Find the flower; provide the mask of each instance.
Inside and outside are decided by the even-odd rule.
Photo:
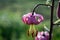
[[[60,17],[60,0],[59,2],[57,13],[59,19]]]
[[[57,9],[57,16],[58,20],[57,20],[53,23],[56,24],[60,22],[60,0],[59,1]]]
[[[43,30],[42,32],[38,32],[37,37],[36,35],[35,40],[49,40],[49,34],[46,30],[45,33]]]
[[[44,20],[43,16],[40,14],[36,14],[35,12],[33,16],[32,13],[28,13],[28,14],[23,15],[22,19],[24,23],[30,25],[31,24],[35,24],[36,25],[40,23]]]
[[[28,31],[28,36],[31,35],[32,35],[32,37],[36,36],[37,32],[37,31],[34,26],[35,25],[36,25],[40,23],[44,20],[43,16],[40,14],[36,14],[35,11],[33,16],[32,13],[30,13],[23,15],[22,20],[24,23],[30,25],[30,27]]]

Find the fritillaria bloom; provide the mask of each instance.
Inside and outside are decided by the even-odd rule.
[[[42,32],[38,32],[37,37],[36,35],[35,40],[49,40],[49,34],[46,30],[45,33],[43,30]]]
[[[30,25],[30,27],[28,31],[28,35],[32,34],[32,36],[36,34],[37,30],[36,32],[34,25],[38,25],[40,23],[44,20],[43,16],[40,14],[36,14],[35,11],[33,16],[32,13],[30,13],[23,15],[22,19],[24,23]]]

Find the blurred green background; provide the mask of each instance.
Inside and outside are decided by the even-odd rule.
[[[46,2],[46,0],[0,0],[0,40],[33,40],[33,38],[32,37],[28,37],[27,34],[27,30],[29,29],[29,25],[23,23],[22,21],[22,17],[23,15],[28,13],[32,11],[34,7],[38,4],[42,4]],[[49,29],[50,27],[50,12],[51,14],[50,10],[51,12],[50,7],[43,6],[39,6],[36,10],[36,13],[38,13],[44,16],[44,21],[38,25],[35,25],[35,27],[39,30],[37,31],[42,31],[43,25],[45,24]],[[52,40],[60,40],[60,30],[59,26],[54,26],[53,31],[53,35]],[[55,0],[55,1],[54,5],[55,3],[54,10],[54,22],[57,18],[56,15],[56,11],[58,3],[58,0]],[[50,3],[51,5],[51,2]]]

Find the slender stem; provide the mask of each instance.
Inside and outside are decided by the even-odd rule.
[[[52,35],[53,27],[53,18],[54,6],[54,0],[52,0],[51,12],[51,18],[50,22],[51,20],[50,29],[50,34],[49,32],[50,36],[49,34],[49,40],[51,40],[52,36],[50,35]]]
[[[60,25],[60,24],[52,24],[55,25]]]
[[[60,22],[60,19],[58,19],[58,20],[53,23],[56,24]]]
[[[39,7],[41,5],[46,6],[50,6],[51,8],[51,5],[45,4],[37,4],[37,6],[33,9],[32,14],[33,16],[34,14],[34,13],[37,7]]]

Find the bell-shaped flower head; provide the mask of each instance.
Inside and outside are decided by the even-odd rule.
[[[36,14],[35,11],[33,16],[32,13],[30,13],[23,15],[22,19],[24,23],[29,25],[34,24],[36,25],[40,23],[44,20],[43,16],[40,14]]]
[[[35,11],[33,15],[32,16],[32,12],[24,15],[23,14],[22,20],[24,23],[30,25],[30,27],[28,31],[28,35],[32,35],[32,37],[36,35],[37,31],[34,26],[35,25],[39,24],[40,23],[44,20],[43,16],[40,14],[36,14]]]

